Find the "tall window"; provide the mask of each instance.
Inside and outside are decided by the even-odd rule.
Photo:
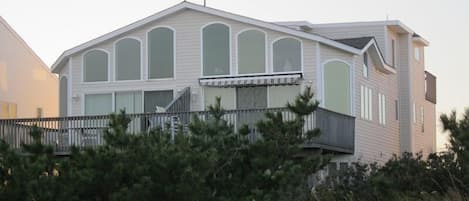
[[[365,52],[363,56],[363,77],[368,78],[369,74],[369,69],[368,58],[368,54]]]
[[[349,65],[343,62],[339,61],[332,61],[324,64],[324,97],[325,107],[330,110],[345,114],[351,114],[351,85],[350,72]]]
[[[269,107],[285,107],[288,102],[290,103],[294,103],[296,96],[301,92],[300,85],[290,85],[286,86],[273,86],[269,87],[269,91],[268,95],[269,97],[268,101],[269,103]]]
[[[425,122],[424,112],[424,108],[422,105],[420,108],[421,123],[421,132],[424,132]]]
[[[393,38],[391,41],[391,47],[392,45],[391,50],[391,52],[392,56],[391,54],[392,58],[391,56],[392,61],[392,65],[395,66],[396,62],[396,48],[395,41]]]
[[[168,28],[161,27],[154,29],[148,33],[148,78],[153,79],[166,78],[170,78],[174,77],[174,31]]]
[[[67,77],[63,77],[60,79],[59,94],[59,113],[61,117],[64,117],[68,115],[68,79]]]
[[[413,112],[412,113],[413,119],[413,123],[416,123],[417,122],[416,111],[416,105],[414,101],[412,110]]]
[[[116,53],[116,80],[136,80],[140,79],[141,59],[141,52],[140,41],[131,38],[123,39],[116,43],[115,47]]]
[[[207,26],[203,28],[203,75],[206,76],[222,75],[226,75],[230,74],[230,30],[228,26],[219,23],[215,23]]]
[[[259,73],[265,73],[265,34],[259,31],[253,30],[245,31],[238,35],[238,74]]]
[[[83,68],[84,81],[87,82],[108,81],[108,55],[106,52],[99,50],[94,50],[87,52],[84,56],[83,60],[83,64],[84,70]]]
[[[386,98],[384,94],[380,93],[378,93],[378,100],[379,106],[378,110],[379,116],[379,124],[384,125],[386,124]]]
[[[362,85],[360,90],[361,98],[361,118],[367,120],[373,120],[373,98],[372,89]]]
[[[85,97],[85,115],[106,115],[112,112],[113,112],[112,105],[112,94],[110,93],[108,94],[86,94]]]
[[[416,61],[419,61],[420,59],[420,48],[419,47],[415,47],[414,50],[414,56]]]
[[[140,91],[130,91],[128,92],[116,92],[115,95],[115,111],[117,112],[124,109],[127,114],[141,113],[143,112],[142,101],[142,92]]]
[[[398,102],[399,104],[398,100],[395,100],[395,120],[399,120],[399,105]]]
[[[235,101],[236,95],[236,93],[235,88],[214,88],[206,87],[208,88],[204,88],[204,101],[205,109],[210,105],[214,105],[216,100],[216,97],[220,97],[221,101],[220,105],[225,109],[236,109]]]
[[[236,101],[237,109],[244,109],[263,108],[267,108],[267,87],[263,86],[259,86],[261,87],[241,87],[236,89]]]
[[[273,71],[276,72],[300,71],[302,66],[301,65],[301,43],[299,40],[291,38],[284,38],[276,41],[273,45]]]
[[[171,90],[168,90],[164,91],[145,91],[144,94],[144,112],[147,113],[152,113],[157,111],[161,108],[165,108],[173,99],[173,91]]]

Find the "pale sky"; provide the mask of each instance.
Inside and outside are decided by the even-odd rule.
[[[469,56],[469,0],[321,0],[207,0],[207,6],[266,21],[306,20],[315,23],[385,20],[400,20],[405,24],[431,42],[425,54],[426,69],[437,76],[437,116],[455,109],[460,113],[469,105],[469,93],[465,87],[469,87],[469,64],[465,62]],[[150,15],[181,2],[177,0],[133,0],[129,1],[115,0],[82,0],[78,1],[56,0],[2,0],[0,4],[0,14],[21,36],[47,65],[51,65],[63,51]],[[202,4],[204,0],[191,0],[190,2]],[[438,121],[437,134],[442,132]],[[443,139],[442,135],[438,135],[439,141]]]

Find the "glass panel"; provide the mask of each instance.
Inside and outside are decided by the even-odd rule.
[[[292,38],[285,38],[277,41],[273,44],[273,68],[274,72],[301,71],[301,45],[300,41]]]
[[[108,55],[106,52],[98,50],[93,50],[84,55],[84,81],[86,82],[103,81],[107,81],[108,79]]]
[[[246,87],[244,88],[237,88],[237,109],[243,109],[262,108],[267,108],[267,87]]]
[[[85,115],[106,115],[111,113],[112,111],[112,94],[88,94],[86,95],[85,96]]]
[[[350,114],[350,100],[351,102],[350,93],[350,80],[349,69],[348,65],[342,62],[337,61],[333,61],[324,65],[324,82],[325,104],[326,108],[340,113],[346,114]]]
[[[363,72],[363,76],[366,78],[368,78],[368,72],[369,74],[368,70],[369,72],[368,65],[368,56],[366,52],[364,53],[364,57]]]
[[[294,85],[292,86],[273,86],[269,88],[269,107],[286,107],[287,102],[293,103],[297,95],[298,96],[300,92],[300,86],[298,85]]]
[[[207,76],[214,75],[226,75],[230,74],[230,60],[230,48],[229,27],[225,25],[221,24],[213,24],[206,26],[203,30],[203,75]]]
[[[147,113],[152,113],[158,111],[156,107],[165,108],[173,99],[173,92],[172,90],[169,90],[165,91],[148,91],[144,92],[144,112]]]
[[[166,28],[156,28],[148,33],[148,42],[149,48],[148,47],[149,74],[149,78],[169,78],[173,77],[174,72],[174,41],[173,30]]]
[[[60,85],[59,96],[60,96],[59,103],[60,104],[59,109],[60,110],[59,112],[61,117],[67,116],[68,112],[67,104],[68,98],[67,99],[68,89],[68,81],[67,77],[62,77],[60,81]]]
[[[141,57],[140,49],[140,44],[139,40],[127,38],[119,41],[116,45],[116,69],[117,75],[116,80],[136,80],[140,79]]]
[[[221,106],[225,109],[229,110],[231,109],[235,109],[235,88],[204,88],[204,101],[206,109],[209,105],[214,105],[215,103],[216,97],[221,97]]]
[[[265,34],[259,31],[254,30],[250,30],[242,33],[238,36],[238,74],[257,73],[265,73]]]
[[[142,92],[138,91],[133,91],[135,92],[116,92],[115,97],[115,111],[118,112],[121,110],[125,110],[127,114],[142,113]]]

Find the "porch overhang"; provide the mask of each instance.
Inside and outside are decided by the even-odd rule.
[[[235,87],[252,86],[275,85],[294,85],[299,84],[299,82],[302,78],[302,73],[292,73],[290,74],[277,74],[255,75],[242,76],[222,77],[200,78],[198,83],[202,86],[215,87]]]

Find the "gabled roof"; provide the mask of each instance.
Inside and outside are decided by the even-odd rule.
[[[336,39],[336,41],[337,41],[344,44],[354,47],[358,49],[362,49],[366,47],[366,44],[367,46],[372,39],[373,41],[373,37],[361,37],[357,38],[352,38],[340,39]]]
[[[380,50],[377,43],[375,38],[373,37],[360,37],[358,38],[352,38],[336,39],[336,41],[349,45],[356,48],[361,49],[361,54],[362,54],[367,51],[369,51],[372,60],[376,65],[377,69],[384,73],[389,74],[396,74],[396,68],[386,63],[384,56]]]
[[[98,44],[114,38],[140,27],[164,17],[185,9],[188,9],[217,16],[245,23],[288,34],[298,37],[313,40],[345,51],[354,54],[359,54],[360,50],[338,42],[328,38],[311,33],[295,30],[284,26],[255,19],[219,10],[184,1],[184,2],[178,4],[148,17],[128,25],[92,40],[65,51],[56,61],[52,66],[52,71],[57,74],[69,56]]]

